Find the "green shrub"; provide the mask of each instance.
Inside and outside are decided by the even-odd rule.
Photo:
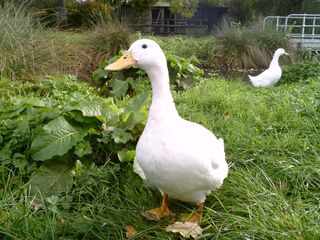
[[[254,23],[250,25],[246,28],[248,32],[250,38],[254,39],[259,45],[260,47],[264,48],[269,51],[273,54],[275,49],[282,47],[288,51],[292,49],[287,36],[287,33],[283,31],[275,31],[275,27],[273,26],[265,26],[265,29],[262,28],[262,19],[256,23]]]
[[[112,19],[115,19],[115,15],[114,11],[110,5],[105,3],[101,3],[92,1],[87,1],[83,2],[75,2],[67,4],[67,27],[91,27],[92,24],[98,23],[102,19],[105,21],[112,21]]]
[[[298,55],[299,53],[299,59],[306,60],[316,60],[320,61],[320,54],[319,50],[312,47],[307,47],[299,49]]]
[[[198,37],[196,38],[183,36],[161,37],[156,37],[148,36],[148,38],[154,39],[160,45],[162,49],[175,55],[185,58],[189,58],[193,55],[197,57],[200,61],[195,65],[202,67],[206,67],[212,63],[216,57],[216,49],[217,47],[216,42],[213,37],[209,36],[210,37]]]
[[[300,81],[307,82],[312,79],[316,78],[320,78],[320,62],[318,59],[314,58],[312,59],[306,60],[290,65],[284,66],[282,76],[280,81],[283,83],[290,83]]]
[[[258,46],[247,36],[247,32],[237,27],[231,26],[225,24],[216,36],[219,45],[218,50],[218,56],[224,60],[220,61],[225,63],[227,69],[232,68],[247,68],[253,66],[254,62],[252,54],[254,50],[258,50]]]
[[[121,71],[105,71],[103,68],[120,57],[125,52],[120,52],[120,54],[115,56],[108,60],[104,60],[99,64],[99,68],[94,71],[92,75],[93,79],[101,88],[104,94],[108,96],[113,96],[117,98],[122,98],[128,95],[132,96],[136,94],[150,89],[150,84],[146,82],[148,81],[146,73],[142,70],[138,68],[134,68],[124,69]],[[194,55],[186,59],[165,51],[165,56],[166,54],[170,78],[171,83],[175,84],[176,87],[180,89],[184,89],[188,87],[193,81],[197,81],[203,74],[203,70],[195,66],[194,63],[199,63],[199,61]]]
[[[2,84],[3,90],[0,105],[0,174],[9,169],[14,172],[19,172],[28,178],[32,196],[38,195],[38,189],[44,198],[69,191],[73,182],[70,172],[77,160],[98,164],[104,164],[106,160],[121,161],[133,161],[135,145],[143,129],[147,116],[147,106],[149,101],[150,93],[144,93],[127,101],[123,108],[113,103],[113,99],[103,99],[97,95],[97,92],[86,84],[79,84],[75,78],[66,76],[58,78],[47,79],[35,84],[29,83],[21,84],[19,93],[13,96],[10,82],[5,80]],[[50,189],[41,183],[50,181]]]

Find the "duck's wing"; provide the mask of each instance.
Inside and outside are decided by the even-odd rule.
[[[224,144],[222,139],[217,139],[209,130],[198,124],[180,118],[172,121],[168,121],[153,128],[144,135],[142,141],[139,141],[136,153],[138,161],[145,172],[145,176],[157,187],[163,191],[167,192],[171,197],[184,201],[188,201],[198,203],[202,201],[207,193],[220,187],[224,179],[228,173],[228,167],[225,159]]]
[[[256,76],[249,76],[251,82],[254,86],[259,87],[264,87],[268,85],[272,80],[274,77],[273,73],[269,70],[271,69],[267,69],[260,74]]]
[[[250,80],[254,86],[259,87],[265,87],[270,86],[276,83],[281,77],[282,71],[279,65],[278,64],[276,65],[270,65],[270,67],[266,70],[257,76],[249,76]]]
[[[214,171],[218,171],[222,168],[225,173],[225,168],[227,165],[225,160],[224,143],[223,139],[217,139],[215,135],[207,129],[201,125],[196,123],[183,120],[180,124],[180,132],[173,141],[175,142],[175,147],[174,151],[173,156],[178,159],[182,159],[181,163],[192,170],[193,169],[198,172],[196,174],[210,175]],[[225,178],[227,173],[220,177]]]

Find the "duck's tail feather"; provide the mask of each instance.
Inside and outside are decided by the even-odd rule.
[[[256,82],[257,80],[255,76],[248,75],[250,81],[253,86],[256,86]]]

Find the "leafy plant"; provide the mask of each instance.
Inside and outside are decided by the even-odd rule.
[[[194,65],[194,63],[199,64],[200,62],[197,57],[193,56],[190,57],[186,59],[175,55],[171,53],[167,52],[166,53],[170,78],[171,82],[175,83],[178,87],[180,87],[184,89],[188,87],[185,83],[187,79],[191,79],[191,83],[193,83],[193,81],[198,81],[203,74],[205,74],[203,70]]]
[[[185,17],[191,18],[194,14],[196,11],[199,4],[199,0],[188,1],[184,0],[174,0],[170,5],[170,10],[175,13],[178,13]]]
[[[108,60],[102,60],[99,64],[99,68],[95,70],[92,74],[92,78],[101,89],[101,92],[105,95],[109,96],[113,96],[117,99],[121,99],[127,95],[133,95],[137,92],[142,92],[138,89],[142,86],[146,86],[147,76],[145,72],[137,68],[133,68],[125,69],[121,71],[108,71],[104,70],[105,66],[114,61],[120,57],[125,53],[122,52]]]
[[[299,57],[303,60],[316,60],[320,61],[320,56],[319,52],[316,48],[312,47],[306,47],[299,49]]]
[[[133,68],[125,69],[121,71],[117,72],[109,71],[105,71],[104,68],[106,66],[110,63],[121,57],[124,52],[120,52],[120,54],[114,57],[109,60],[104,60],[99,64],[99,68],[95,71],[94,71],[92,76],[95,82],[101,86],[105,86],[105,93],[110,96],[114,96],[118,98],[121,98],[127,95],[133,95],[137,92],[141,91],[141,89],[146,90],[147,75],[144,71],[137,68]],[[203,75],[204,71],[193,64],[195,63],[199,63],[199,61],[194,55],[187,59],[180,57],[166,51],[166,54],[168,66],[170,77],[171,82],[175,84],[181,88],[186,88],[185,80],[191,79],[191,83],[198,80]]]
[[[318,59],[314,58],[313,59],[302,61],[291,65],[287,65],[283,67],[283,71],[281,79],[281,82],[286,83],[290,83],[294,82],[299,81],[307,82],[312,79],[319,78],[320,76],[320,63]]]
[[[72,179],[70,173],[76,160],[80,159],[99,164],[101,158],[105,160],[109,159],[121,161],[131,161],[134,156],[134,151],[137,140],[142,131],[147,115],[147,109],[150,93],[146,92],[127,102],[126,107],[119,107],[113,103],[112,99],[104,99],[86,92],[80,95],[81,90],[75,93],[68,95],[67,91],[71,91],[76,88],[61,89],[48,79],[40,88],[36,88],[41,95],[47,84],[57,87],[49,92],[47,98],[43,99],[36,97],[26,98],[22,96],[10,97],[6,100],[0,100],[0,168],[3,172],[7,167],[26,175],[33,173],[28,182],[31,189],[31,193],[38,201],[54,195],[58,195],[69,190],[72,185]],[[98,150],[102,152],[102,156],[96,157]],[[66,85],[67,78],[59,87]],[[88,98],[83,98],[84,94],[88,94]]]

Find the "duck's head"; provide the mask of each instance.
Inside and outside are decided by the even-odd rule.
[[[141,39],[136,41],[131,45],[129,49],[121,58],[105,67],[105,70],[111,70],[115,71],[119,70],[133,66],[137,66],[147,71],[154,68],[158,68],[162,66],[167,66],[165,55],[160,47],[155,41],[148,39]]]
[[[276,50],[274,55],[276,55],[280,56],[284,54],[286,55],[290,55],[282,48],[280,48]]]

